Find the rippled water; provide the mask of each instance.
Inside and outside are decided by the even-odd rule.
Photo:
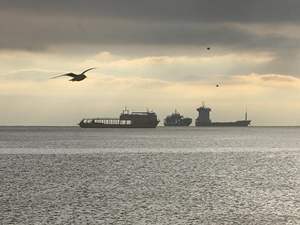
[[[259,127],[237,128],[199,128],[195,127],[179,128],[159,127],[155,129],[81,129],[77,127],[0,127],[0,224],[300,224],[300,127]]]

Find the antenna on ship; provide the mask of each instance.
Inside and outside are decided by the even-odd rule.
[[[202,106],[204,109],[205,105],[205,102],[203,100],[202,102]]]
[[[126,106],[125,105],[125,110],[123,110],[123,114],[125,112],[129,113],[129,109],[128,111]]]
[[[246,107],[245,120],[246,122],[247,120],[247,107]]]

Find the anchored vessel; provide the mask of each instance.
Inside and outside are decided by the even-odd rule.
[[[177,113],[177,111],[175,108],[175,113],[172,113],[172,115],[168,115],[165,119],[164,122],[164,126],[188,126],[192,123],[192,119],[190,118],[185,118],[181,115],[179,114],[181,113]]]
[[[157,116],[155,112],[151,111],[150,113],[148,110],[145,112],[134,112],[130,113],[128,112],[130,111],[125,108],[121,114],[119,118],[95,118],[87,119],[89,118],[82,119],[82,120],[78,125],[83,128],[156,128],[156,127],[159,122],[159,120],[157,120]]]
[[[197,110],[199,113],[198,117],[195,122],[195,125],[198,126],[247,126],[250,124],[251,120],[247,120],[247,112],[246,110],[245,116],[245,120],[243,120],[232,122],[211,122],[210,118],[210,114],[211,108],[205,108],[204,103],[203,106],[198,108],[197,109]]]

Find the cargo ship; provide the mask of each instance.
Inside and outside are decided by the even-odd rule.
[[[251,120],[248,120],[247,117],[247,109],[245,115],[245,120],[241,120],[233,122],[211,122],[210,118],[210,114],[211,108],[206,108],[203,102],[203,106],[198,108],[197,109],[198,113],[199,113],[198,117],[195,122],[195,125],[198,126],[208,126],[206,127],[215,126],[226,126],[224,127],[231,126],[246,126],[250,125]]]
[[[188,126],[192,123],[192,119],[190,118],[185,118],[181,115],[179,114],[181,113],[177,113],[177,111],[175,108],[175,113],[172,113],[172,115],[168,115],[165,119],[164,122],[164,126]]]
[[[130,113],[128,112],[130,111],[125,108],[119,117],[120,118],[90,118],[92,119],[86,118],[82,119],[80,123],[78,125],[82,128],[156,128],[156,127],[160,121],[158,119],[157,121],[157,116],[155,112],[151,111],[150,113],[148,110],[145,112],[134,112]]]

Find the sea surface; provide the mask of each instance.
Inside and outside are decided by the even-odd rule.
[[[155,129],[84,129],[77,127],[8,127],[2,126],[0,132],[0,224],[52,224],[215,224],[300,224],[300,127],[236,127],[210,128],[188,127],[179,128],[159,127]]]

